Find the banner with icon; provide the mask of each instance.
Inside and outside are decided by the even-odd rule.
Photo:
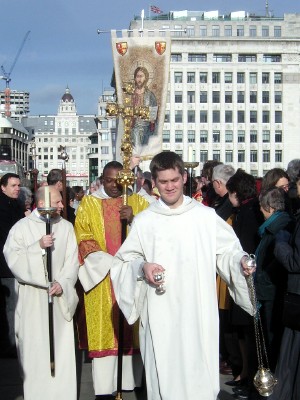
[[[143,159],[150,159],[162,150],[162,136],[165,114],[165,108],[167,96],[169,73],[171,40],[169,36],[160,37],[157,32],[150,32],[153,36],[149,36],[148,30],[143,30],[143,36],[140,36],[140,31],[122,31],[123,34],[121,38],[117,38],[116,31],[112,31],[112,43],[117,99],[118,106],[124,105],[125,96],[124,90],[128,92],[127,88],[131,87],[131,100],[132,114],[131,137],[133,148],[133,155],[139,156]],[[122,118],[119,118],[117,147],[121,139],[124,127]],[[116,158],[120,160],[120,155],[117,150]]]

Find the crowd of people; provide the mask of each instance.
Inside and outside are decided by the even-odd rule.
[[[226,384],[232,387],[234,399],[261,399],[252,382],[258,368],[256,336],[253,321],[253,307],[249,298],[248,277],[253,276],[267,357],[266,365],[278,380],[270,400],[299,400],[300,396],[300,174],[300,160],[292,160],[286,169],[272,168],[260,180],[242,170],[214,160],[205,162],[200,177],[189,176],[180,157],[171,151],[156,154],[150,164],[150,171],[142,171],[134,160],[135,184],[128,191],[127,203],[123,205],[122,188],[116,180],[123,164],[113,161],[105,165],[101,177],[91,183],[86,193],[82,186],[66,187],[67,220],[62,218],[63,202],[63,180],[61,170],[53,169],[35,193],[20,187],[19,175],[8,173],[1,178],[0,205],[0,305],[1,309],[0,352],[1,357],[19,357],[25,400],[62,398],[69,400],[77,400],[76,367],[76,346],[92,360],[92,374],[96,399],[110,399],[118,389],[118,358],[120,309],[125,317],[123,337],[123,370],[122,389],[131,391],[143,385],[143,375],[145,371],[148,400],[191,399],[216,400],[219,390],[219,373],[230,376]],[[51,373],[48,312],[50,302],[53,306],[55,375]],[[256,268],[248,269],[247,258],[249,254],[255,255]],[[51,207],[50,225],[42,210]],[[48,268],[49,256],[52,264],[52,278],[50,282]]]

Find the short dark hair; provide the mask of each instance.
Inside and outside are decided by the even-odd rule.
[[[165,151],[155,155],[150,164],[150,169],[152,176],[154,180],[157,178],[157,174],[158,172],[170,169],[178,169],[179,173],[183,176],[185,172],[184,163],[180,156],[174,152],[169,151]]]
[[[120,162],[116,161],[112,161],[108,163],[104,166],[103,171],[102,178],[106,170],[111,169],[122,169],[123,167],[123,166]]]
[[[1,178],[0,182],[0,186],[2,186],[6,187],[8,184],[8,180],[11,178],[15,178],[20,179],[20,176],[18,174],[12,173],[8,173],[4,175]]]
[[[82,190],[83,190],[83,186],[73,186],[72,188],[76,195],[78,193]]]
[[[147,69],[147,68],[140,66],[136,68],[134,72],[134,79],[136,79],[137,74],[140,70],[145,76],[145,83],[146,85],[149,79],[149,73]]]
[[[273,168],[268,171],[263,178],[262,183],[261,190],[266,190],[270,188],[275,187],[278,180],[282,178],[286,178],[289,182],[290,181],[289,174],[288,176],[287,172],[280,168]]]
[[[48,174],[47,178],[47,182],[49,186],[51,185],[55,185],[58,181],[62,182],[62,170],[60,169],[52,169]]]
[[[238,169],[234,175],[227,181],[226,186],[229,193],[236,193],[236,196],[240,204],[244,201],[252,198],[256,196],[256,185],[255,178],[241,169]]]

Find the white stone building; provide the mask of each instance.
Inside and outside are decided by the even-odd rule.
[[[164,15],[144,20],[144,29],[154,30],[169,31],[172,39],[169,90],[163,135],[163,150],[172,150],[182,155],[187,162],[190,154],[195,162],[199,160],[200,164],[195,173],[199,174],[205,160],[216,159],[244,169],[255,176],[262,176],[273,167],[285,168],[291,159],[300,157],[300,68],[300,14],[286,14],[280,18],[250,15],[245,12],[232,13],[228,15],[220,15],[217,11],[208,13],[195,11],[175,11]],[[141,20],[138,16],[130,25],[130,29],[141,29]]]

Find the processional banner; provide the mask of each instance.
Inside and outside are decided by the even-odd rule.
[[[149,36],[150,32],[143,30],[143,36],[139,36],[140,32],[137,30],[131,31],[123,30],[121,38],[116,36],[116,31],[112,31],[112,44],[116,85],[117,99],[118,104],[122,106],[124,103],[124,85],[131,82],[133,89],[131,96],[131,104],[133,111],[131,130],[131,139],[133,147],[133,154],[140,157],[145,160],[150,159],[162,150],[162,134],[165,116],[165,108],[167,96],[170,61],[170,54],[171,40],[169,36],[160,37],[158,31],[151,31],[152,36]],[[139,117],[135,110],[141,106],[149,108],[149,118],[145,119]],[[119,147],[124,127],[123,121],[119,118],[117,146]],[[121,158],[117,149],[116,159]]]

